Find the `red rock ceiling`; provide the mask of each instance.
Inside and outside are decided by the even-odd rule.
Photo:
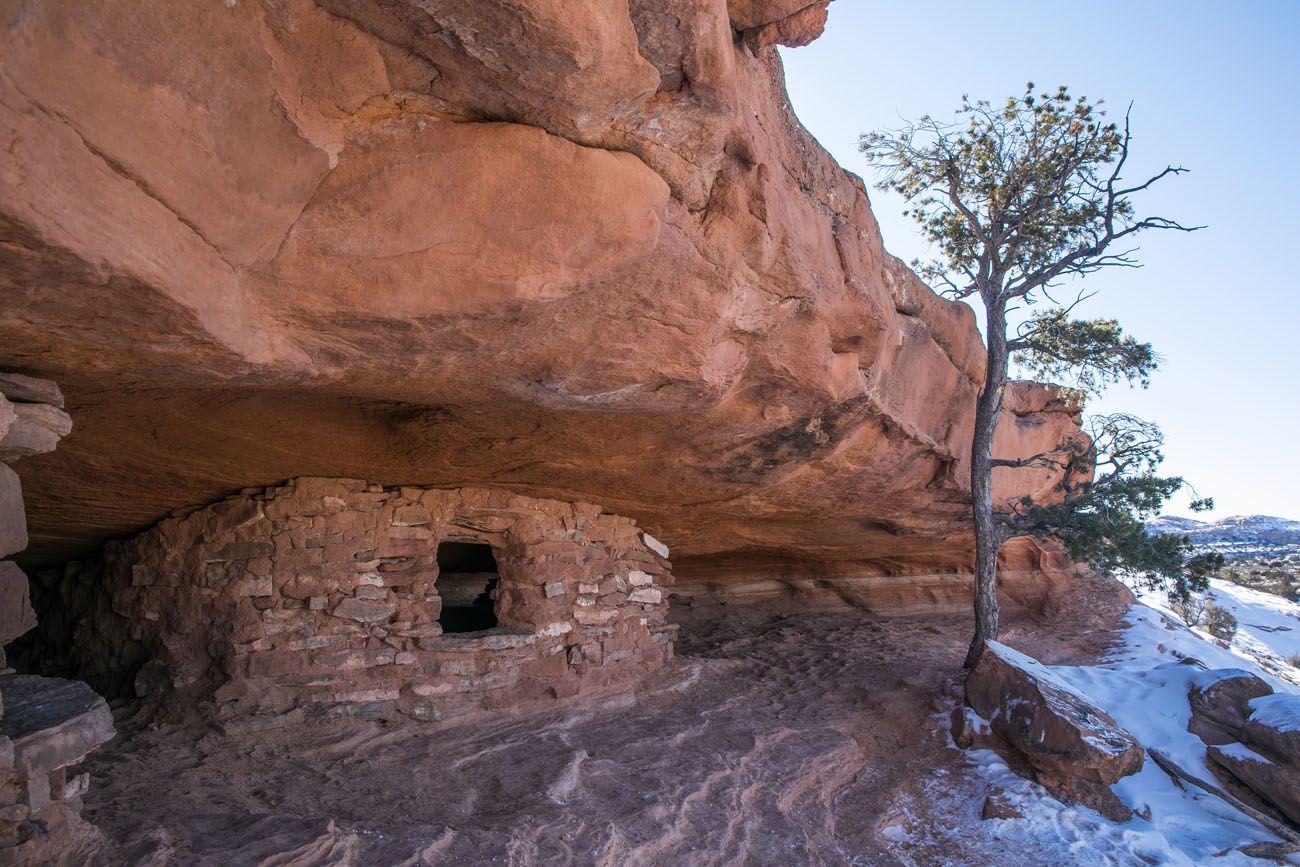
[[[362,477],[386,484],[495,485],[540,496],[590,500],[631,516],[671,546],[680,571],[706,571],[735,560],[868,561],[890,571],[956,568],[965,562],[966,449],[983,355],[970,309],[939,299],[884,250],[861,180],[841,169],[792,115],[772,40],[802,44],[821,32],[825,4],[791,0],[428,0],[242,0],[238,3],[49,0],[38,4],[0,2],[4,31],[0,101],[0,366],[59,381],[76,427],[56,452],[22,461],[34,564],[84,555],[106,538],[139,531],[173,510],[298,475]],[[1032,454],[1075,428],[1044,389],[1017,385],[998,445],[1003,454]],[[1019,470],[1002,492],[1042,491],[1051,479]]]

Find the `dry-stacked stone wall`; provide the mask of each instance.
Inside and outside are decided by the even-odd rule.
[[[230,719],[257,713],[287,720],[294,710],[390,718],[399,715],[433,721],[635,679],[671,657],[673,629],[667,622],[668,550],[626,518],[604,513],[597,505],[536,499],[488,489],[386,488],[356,480],[301,478],[279,487],[249,490],[218,504],[166,521],[132,541],[108,545],[102,565],[79,579],[108,582],[109,604],[129,633],[136,693],[142,695],[187,691],[216,701],[219,716]],[[494,563],[496,574],[440,575],[439,552],[445,542]],[[440,623],[453,603],[464,606],[453,613],[496,620],[490,628],[451,633]],[[83,647],[114,645],[104,637]]]
[[[38,626],[30,601],[28,576],[12,561],[0,559],[0,866],[74,863],[82,796],[90,785],[90,775],[79,768],[87,755],[116,735],[108,705],[84,683],[18,674],[7,667],[6,645]],[[21,480],[6,464],[53,450],[72,427],[60,388],[53,382],[0,370],[0,558],[23,550],[28,540]]]

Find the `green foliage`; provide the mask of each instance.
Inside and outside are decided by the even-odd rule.
[[[1189,538],[1181,534],[1148,534],[1144,522],[1159,513],[1166,501],[1186,485],[1182,478],[1158,476],[1164,437],[1157,426],[1130,415],[1118,414],[1092,417],[1087,435],[1065,445],[1038,464],[1060,468],[1059,501],[1043,504],[1024,497],[1012,512],[1001,515],[1010,535],[1055,536],[1064,542],[1073,558],[1106,572],[1126,574],[1147,585],[1165,587],[1173,598],[1183,600],[1208,588],[1208,582],[1224,565],[1224,558],[1218,553],[1195,554]],[[1197,511],[1213,508],[1213,500],[1199,499],[1192,504]]]
[[[1099,395],[1107,385],[1125,381],[1147,387],[1151,373],[1158,367],[1159,358],[1149,343],[1142,343],[1125,333],[1115,319],[1076,320],[1070,318],[1067,310],[1055,308],[1037,313],[1019,329],[1022,335],[1014,344],[1021,347],[1014,359],[1029,375],[1041,381],[1057,382],[1088,395]]]
[[[953,122],[941,122],[928,115],[899,129],[862,134],[858,145],[865,158],[883,171],[878,188],[896,191],[910,202],[909,214],[942,255],[932,263],[917,265],[922,276],[945,286],[954,297],[997,294],[1018,298],[1064,279],[1114,265],[1135,266],[1128,253],[1107,254],[1109,243],[1151,228],[1185,228],[1161,216],[1138,219],[1130,196],[1145,189],[1161,177],[1183,171],[1172,166],[1144,183],[1124,187],[1120,174],[1127,157],[1130,138],[1127,119],[1123,128],[1106,120],[1100,103],[1072,97],[1064,85],[1052,93],[1036,93],[1032,81],[1022,94],[997,105],[964,96]]]
[[[1211,603],[1206,606],[1205,617],[1205,630],[1216,638],[1229,643],[1237,632],[1238,626],[1237,618],[1226,608]]]
[[[1165,217],[1138,217],[1131,196],[1184,169],[1170,166],[1146,180],[1126,185],[1122,176],[1132,142],[1127,115],[1122,126],[1107,120],[1099,102],[1072,96],[1066,87],[1040,94],[1030,82],[1022,93],[999,104],[964,97],[951,123],[927,115],[896,130],[863,134],[859,150],[882,174],[877,188],[895,191],[909,201],[909,214],[940,255],[917,270],[955,299],[978,297],[984,305],[988,353],[985,384],[978,401],[971,459],[976,547],[976,636],[967,659],[972,663],[983,641],[996,634],[995,555],[1004,540],[1019,535],[1054,535],[1065,541],[1075,559],[1109,571],[1128,571],[1149,582],[1170,584],[1180,598],[1203,586],[1222,559],[1193,557],[1190,542],[1182,536],[1148,536],[1143,524],[1184,484],[1182,479],[1157,476],[1162,438],[1157,428],[1130,416],[1100,417],[1092,432],[1041,456],[997,461],[990,454],[1012,357],[1033,373],[1073,386],[1075,395],[1096,394],[1106,385],[1124,380],[1146,385],[1159,360],[1151,346],[1127,336],[1113,319],[1075,320],[1069,315],[1084,296],[1062,308],[1051,295],[1054,287],[1105,268],[1138,266],[1125,244],[1149,229],[1193,230]],[[1012,512],[996,513],[990,497],[992,467],[1059,468],[1063,477],[1059,501],[1041,504],[1025,499]],[[1054,308],[1024,320],[1013,336],[1008,335],[1008,313],[1047,299]]]
[[[1143,521],[1155,515],[1163,503],[1183,485],[1181,478],[1160,478],[1153,474],[1141,474],[1129,478],[1113,479],[1103,483],[1086,485],[1080,495],[1061,503],[1042,506],[1030,505],[1024,511],[1029,523],[1038,525],[1037,535],[1054,535],[1065,543],[1073,559],[1090,565],[1104,572],[1130,575],[1146,585],[1165,587],[1175,599],[1185,599],[1193,593],[1206,591],[1209,581],[1222,565],[1222,555],[1212,553],[1196,555],[1187,536],[1175,534],[1148,534]]]

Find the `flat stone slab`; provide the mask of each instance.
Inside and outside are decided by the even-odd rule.
[[[16,403],[12,405],[16,416],[0,442],[0,461],[11,462],[27,456],[49,452],[55,448],[59,440],[71,431],[73,421],[64,411],[47,404]]]
[[[76,763],[116,734],[111,715],[105,700],[83,682],[26,675],[0,675],[0,692],[3,696],[4,715],[0,720],[0,733],[13,741],[14,767],[22,777],[31,778]]]
[[[536,634],[514,630],[501,627],[495,627],[487,630],[462,633],[443,633],[439,636],[422,639],[421,644],[422,649],[449,652],[462,652],[466,653],[503,650],[531,646],[536,640]]]
[[[1187,728],[1208,745],[1220,745],[1242,740],[1246,720],[1252,713],[1250,702],[1254,699],[1272,694],[1272,688],[1260,678],[1247,672],[1234,669],[1224,669],[1207,672],[1197,678],[1209,679],[1210,683],[1194,682],[1189,687],[1188,698],[1191,714]]]
[[[64,397],[58,385],[52,381],[28,376],[16,373],[0,371],[0,393],[11,401],[49,404],[58,408],[64,408]]]
[[[1142,769],[1143,753],[1141,745],[1106,713],[1059,678],[1040,662],[996,642],[988,642],[966,681],[967,702],[989,721],[994,731],[1022,752],[1037,770],[1107,785]]]

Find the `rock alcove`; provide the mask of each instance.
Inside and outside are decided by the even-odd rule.
[[[673,627],[667,623],[667,587],[673,582],[665,549],[627,518],[608,514],[595,505],[526,497],[489,489],[388,488],[358,480],[301,478],[273,488],[250,489],[219,503],[165,521],[132,540],[108,544],[101,559],[69,565],[53,588],[63,595],[94,587],[85,596],[43,600],[43,604],[82,612],[66,634],[57,634],[54,618],[44,646],[68,648],[64,661],[109,695],[164,698],[209,705],[221,719],[255,716],[277,725],[305,716],[347,715],[437,721],[634,680],[671,658]]]
[[[11,472],[0,466],[0,518],[27,503],[19,565],[31,576],[42,623],[24,652],[33,663],[75,672],[101,693],[211,712],[231,731],[319,716],[443,722],[632,683],[673,655],[674,626],[665,621],[669,586],[700,603],[841,604],[911,614],[967,608],[970,560],[966,450],[984,359],[972,311],[939,298],[884,249],[862,180],[843,170],[793,117],[774,44],[804,45],[822,32],[827,3],[801,0],[379,3],[349,0],[176,4],[50,0],[4,14],[0,114],[9,142],[0,173],[0,365],[61,384],[75,429],[54,455],[30,450]],[[1036,455],[1077,431],[1078,413],[1040,385],[1010,386],[998,454]],[[1007,592],[1041,607],[1070,567],[1058,553],[1029,542],[1007,549]],[[1050,494],[1054,475],[1037,470],[998,478],[999,498]],[[479,565],[438,564],[440,545],[489,546],[498,583]]]

